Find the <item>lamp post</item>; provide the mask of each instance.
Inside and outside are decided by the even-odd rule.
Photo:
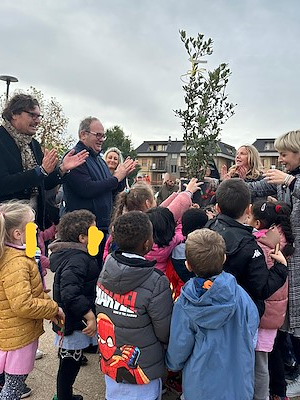
[[[0,78],[0,80],[6,81],[7,88],[6,93],[6,102],[8,99],[9,91],[9,87],[11,82],[18,82],[18,79],[16,77],[5,75],[1,75]]]

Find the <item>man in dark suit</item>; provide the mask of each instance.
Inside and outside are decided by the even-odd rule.
[[[79,141],[75,147],[75,152],[88,151],[90,156],[85,163],[72,170],[66,177],[63,185],[66,204],[66,211],[71,211],[81,209],[86,209],[92,212],[96,215],[96,219],[97,227],[103,231],[106,237],[110,223],[113,204],[113,194],[118,191],[123,190],[125,186],[125,178],[135,169],[137,162],[129,158],[119,164],[113,175],[111,173],[106,163],[102,158],[100,154],[103,143],[106,137],[102,123],[96,117],[87,117],[80,123],[79,130]],[[100,268],[102,263],[102,256],[105,240],[103,240],[97,257]]]
[[[37,130],[42,117],[39,106],[38,101],[29,95],[19,94],[11,98],[3,111],[2,115],[4,122],[0,128],[0,202],[13,199],[25,199],[30,201],[37,214],[36,218],[38,226],[43,230],[45,226],[45,195],[44,190],[50,189],[62,183],[62,179],[68,171],[84,163],[89,153],[85,150],[76,154],[74,150],[68,153],[61,164],[59,165],[57,151],[53,149],[43,154],[40,144],[33,137]]]

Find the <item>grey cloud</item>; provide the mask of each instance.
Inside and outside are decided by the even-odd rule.
[[[38,88],[46,88],[45,95],[55,95],[70,116],[69,131],[76,132],[78,121],[87,114],[100,115],[105,124],[119,124],[131,135],[136,144],[151,137],[163,140],[170,134],[179,139],[182,134],[180,123],[171,110],[184,106],[181,77],[189,68],[186,54],[179,37],[178,30],[185,29],[188,34],[195,35],[200,31],[214,39],[214,55],[209,58],[209,67],[212,68],[222,61],[229,62],[232,74],[228,89],[231,101],[238,104],[235,116],[224,126],[222,139],[232,144],[254,141],[257,136],[277,136],[286,130],[299,127],[297,103],[299,90],[298,67],[300,55],[297,42],[300,30],[297,18],[300,6],[296,0],[284,3],[279,1],[235,0],[228,2],[217,0],[212,2],[191,0],[180,2],[173,0],[146,0],[82,1],[76,0],[17,1],[1,1],[0,8],[2,19],[0,34],[1,73],[9,73],[19,77],[21,86],[32,85]]]

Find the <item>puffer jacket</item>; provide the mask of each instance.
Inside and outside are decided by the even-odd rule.
[[[281,287],[285,284],[288,272],[286,266],[280,263],[275,262],[272,268],[268,270],[263,252],[257,243],[252,233],[253,228],[242,224],[230,217],[220,213],[218,216],[207,223],[205,226],[217,232],[224,238],[226,245],[226,253],[227,257],[224,266],[224,270],[232,274],[236,277],[238,283],[245,289],[255,302],[258,308],[260,316],[263,315],[265,307],[263,300],[267,299]]]
[[[271,296],[265,301],[265,311],[261,319],[260,328],[271,329],[279,329],[283,325],[287,309],[288,299],[288,280],[287,278],[285,284],[280,288]],[[263,251],[266,259],[267,265],[269,269],[273,266],[274,262],[270,255],[271,252],[275,247],[278,242],[282,250],[286,246],[287,242],[283,232],[280,226],[268,230],[264,229],[253,233],[256,239]]]
[[[136,255],[130,258],[118,252],[113,252],[107,259],[99,278],[97,290],[96,304],[101,360],[101,366],[102,372],[118,382],[126,382],[138,384],[144,384],[163,376],[165,372],[164,355],[164,346],[168,343],[172,306],[172,298],[168,278],[160,271],[155,269],[155,262],[146,260]]]
[[[155,267],[165,273],[167,268],[168,261],[174,248],[185,239],[182,232],[181,218],[184,212],[190,208],[192,204],[192,201],[190,193],[185,191],[178,193],[174,193],[161,204],[161,207],[167,207],[172,213],[177,224],[174,237],[167,246],[160,247],[156,244],[153,245],[152,250],[144,257],[148,260],[155,260],[157,263]]]
[[[51,250],[50,263],[51,272],[55,272],[53,287],[53,297],[62,308],[66,315],[64,330],[64,336],[72,334],[74,330],[81,330],[85,327],[82,321],[86,313],[91,310],[95,313],[95,308],[96,286],[99,273],[99,268],[95,258],[88,254],[86,246],[80,243],[70,242],[63,242],[57,241],[52,243],[48,248]],[[53,329],[56,333],[60,329],[53,323]]]
[[[58,313],[58,305],[43,290],[43,286],[37,264],[34,259],[26,256],[25,251],[6,246],[4,255],[0,262],[0,349],[4,351],[15,350],[24,347],[39,338],[43,333],[43,319],[51,319]]]

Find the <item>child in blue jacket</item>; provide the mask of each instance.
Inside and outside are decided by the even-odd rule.
[[[254,358],[255,338],[259,323],[259,317],[257,308],[247,293],[238,285],[234,276],[223,271],[223,264],[226,258],[225,253],[226,249],[224,239],[216,232],[205,228],[190,233],[186,242],[186,263],[188,270],[193,271],[196,277],[189,280],[183,288],[180,296],[173,309],[170,337],[166,358],[167,367],[173,371],[183,370],[183,392],[185,400],[206,399],[231,400],[252,400],[254,392]]]

